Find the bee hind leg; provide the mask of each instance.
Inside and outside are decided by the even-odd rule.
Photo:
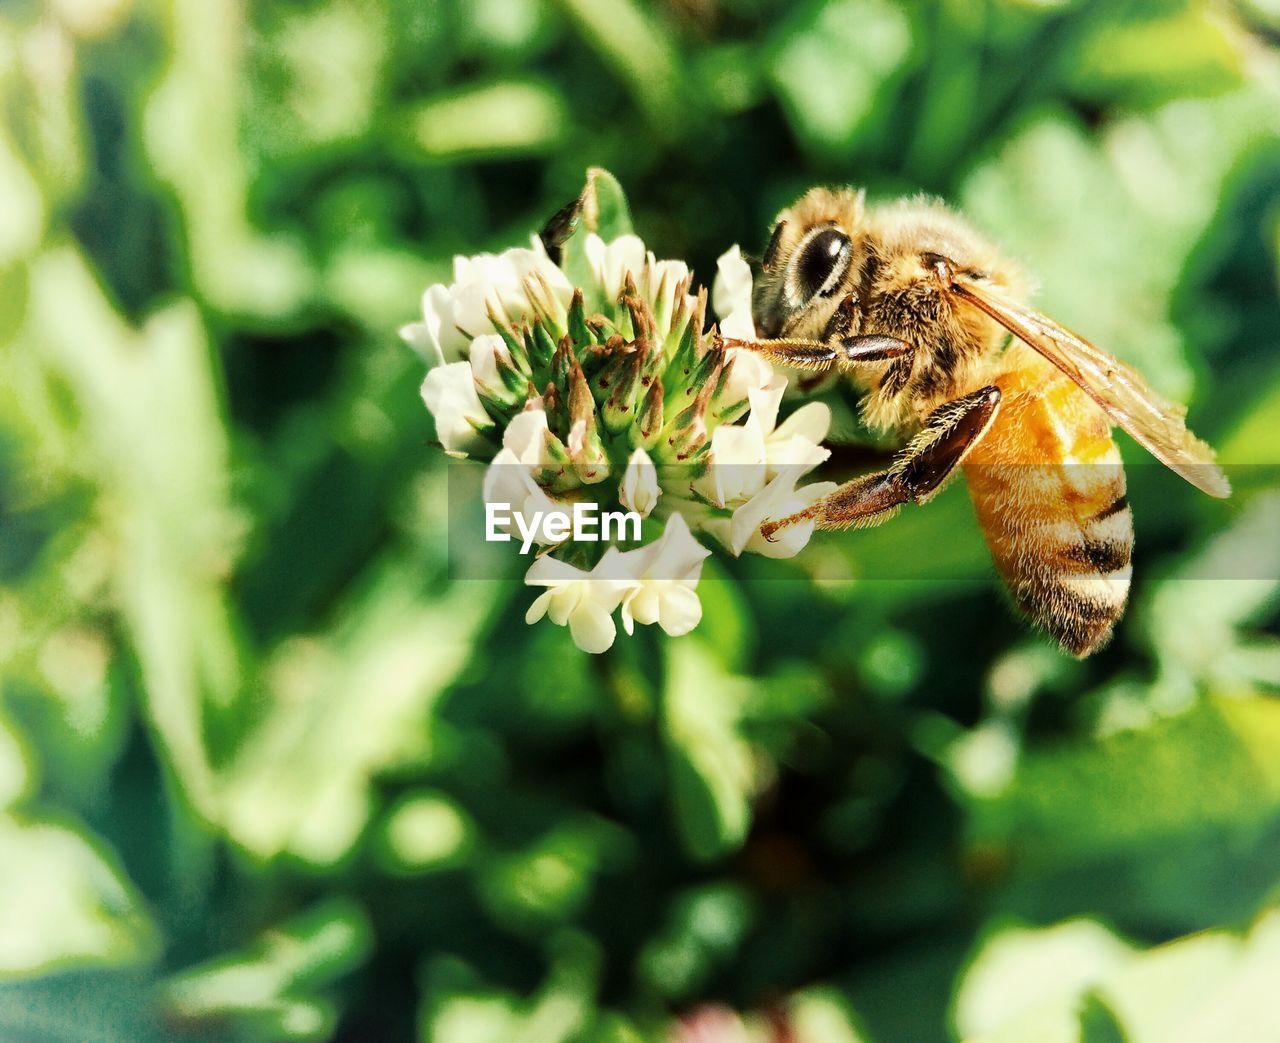
[[[993,384],[940,407],[929,416],[922,430],[891,468],[849,481],[801,512],[761,525],[761,534],[771,542],[780,529],[810,520],[820,529],[843,529],[858,525],[876,524],[906,502],[925,503],[938,491],[989,428],[1000,407],[1001,392]]]

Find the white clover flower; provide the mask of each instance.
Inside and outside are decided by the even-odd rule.
[[[549,556],[540,557],[526,573],[526,584],[545,588],[526,611],[526,623],[532,624],[546,615],[557,625],[568,626],[574,643],[584,652],[600,653],[612,646],[616,636],[616,624],[611,616],[625,594],[635,586],[634,580],[625,576],[625,567],[619,564],[622,554],[611,548],[591,571],[587,572]]]
[[[829,458],[831,452],[821,444],[829,432],[831,420],[830,408],[824,403],[809,402],[791,414],[781,426],[776,426],[778,408],[787,387],[787,378],[779,374],[770,384],[750,396],[751,414],[749,420],[757,423],[764,437],[766,477],[770,481],[784,468],[799,465],[805,474]]]
[[[720,321],[721,332],[728,336],[750,339],[756,336],[752,315],[752,276],[749,264],[742,257],[739,247],[735,245],[717,260],[717,273],[713,283],[712,296],[712,305]]]
[[[437,284],[427,288],[422,299],[423,320],[400,327],[400,335],[424,360],[430,368],[444,364],[446,358],[457,358],[465,349],[469,339],[453,325],[453,308],[450,287]]]
[[[766,540],[759,531],[764,522],[780,520],[805,509],[818,499],[836,489],[836,484],[829,482],[815,483],[797,490],[795,485],[805,469],[800,466],[784,469],[761,491],[733,512],[729,530],[729,548],[735,556],[747,551],[774,558],[792,558],[806,545],[812,534],[814,526],[812,521],[798,523],[787,527],[775,535],[774,541]]]
[[[545,410],[541,408],[524,409],[512,419],[503,435],[503,447],[512,453],[519,462],[531,468],[542,466],[546,455],[547,437],[550,432]]]
[[[764,436],[759,424],[750,416],[745,424],[737,425],[723,425],[716,430],[711,441],[711,460],[705,475],[694,483],[694,487],[716,506],[724,507],[752,496],[762,488],[766,481],[766,449]]]
[[[656,505],[661,494],[657,470],[648,454],[641,448],[636,448],[630,456],[620,485],[619,500],[624,507],[639,514],[642,518],[647,517]]]
[[[677,313],[677,296],[682,286],[687,286],[690,279],[690,272],[685,262],[670,260],[658,261],[650,251],[646,260],[646,266],[642,274],[645,284],[642,289],[651,299],[658,335],[664,338],[670,334],[672,322]],[[687,311],[692,311],[696,304],[696,298],[685,293],[683,304]]]
[[[495,521],[497,528],[514,536],[519,534],[522,521],[524,529],[533,531],[533,542],[543,546],[553,546],[562,540],[547,533],[547,522],[555,513],[566,511],[566,504],[553,498],[535,481],[532,468],[520,460],[510,449],[504,448],[497,454],[486,472],[482,493],[485,504],[508,505],[510,509],[509,521],[505,513]]]
[[[809,403],[799,409],[780,426],[776,426],[778,408],[786,388],[787,378],[779,373],[765,387],[749,392],[750,413],[744,424],[720,426],[714,433],[711,443],[711,461],[706,473],[694,486],[702,495],[718,506],[727,506],[754,496],[784,468],[799,467],[801,475],[824,462],[831,453],[821,444],[830,426],[830,410],[824,403]]]
[[[773,557],[792,556],[809,541],[812,523],[788,527],[771,544],[759,536],[760,525],[803,509],[833,487],[828,483],[796,488],[797,479],[825,460],[829,412],[824,405],[808,404],[777,423],[787,379],[758,354],[725,341],[753,339],[751,270],[735,246],[719,259],[713,292],[720,327],[706,327],[707,290],[691,291],[691,273],[682,261],[658,260],[616,215],[611,238],[586,225],[585,214],[625,214],[625,203],[615,198],[607,208],[582,206],[556,238],[565,267],[555,264],[538,238],[528,247],[455,260],[452,283],[426,289],[421,320],[400,331],[431,368],[421,390],[446,452],[489,462],[482,489],[492,525],[543,551],[525,577],[528,584],[544,588],[528,610],[530,623],[546,615],[569,628],[579,649],[601,652],[616,640],[613,610],[620,608],[624,630],[655,623],[672,637],[690,631],[702,617],[696,586],[711,537],[737,555],[749,551]],[[637,537],[612,534],[603,548],[565,538],[563,520],[575,505],[608,510],[619,504],[643,518],[664,519],[660,538],[624,552],[617,544]],[[582,286],[573,287],[565,271],[575,271]],[[606,176],[596,171],[587,193]],[[598,562],[590,571],[569,563]]]
[[[421,387],[421,394],[425,404],[435,419],[438,438],[447,453],[463,455],[482,450],[486,444],[479,432],[494,427],[494,422],[488,415],[477,394],[474,375],[469,362],[457,362],[432,369],[427,375]]]
[[[702,608],[695,588],[699,579],[703,562],[711,553],[695,539],[681,514],[672,514],[660,539],[640,549],[621,555],[638,582],[624,592],[620,614],[626,634],[633,634],[635,622],[647,625],[658,623],[669,636],[681,636],[695,628],[701,618]]]
[[[727,400],[738,402],[749,399],[751,392],[762,389],[770,385],[774,379],[774,370],[770,362],[760,355],[738,348],[730,347],[727,352],[728,359],[731,364],[725,395]],[[741,336],[722,329],[722,334],[726,336]],[[754,334],[748,334],[745,339],[749,339]]]
[[[719,328],[722,336],[744,340],[756,339],[752,308],[752,277],[750,266],[742,257],[739,247],[735,245],[718,259],[716,276],[713,284],[712,303],[719,320]],[[728,356],[732,363],[730,374],[728,396],[739,401],[748,397],[751,391],[768,387],[774,380],[773,366],[760,355],[737,348],[729,348]]]
[[[469,360],[476,384],[494,394],[501,393],[503,382],[499,369],[499,359],[508,366],[513,366],[510,353],[501,337],[497,334],[485,334],[475,338],[470,342],[469,353]]]
[[[631,234],[621,236],[606,244],[597,234],[591,232],[585,240],[585,253],[594,273],[595,279],[607,299],[614,299],[623,291],[626,275],[639,273],[643,269],[646,259],[645,244],[639,237]]]
[[[527,290],[529,276],[541,276],[561,306],[567,306],[572,294],[572,288],[562,270],[550,260],[540,240],[534,236],[530,248],[511,248],[498,255],[482,254],[470,258],[459,256],[454,258],[454,282],[448,286],[436,285],[428,288],[422,299],[423,319],[402,327],[401,335],[432,367],[465,358],[473,338],[492,330],[489,314],[491,309],[512,323],[518,323],[535,312]]]

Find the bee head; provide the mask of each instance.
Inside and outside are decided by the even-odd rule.
[[[815,188],[779,215],[773,227],[755,292],[754,309],[757,328],[766,336],[776,336],[785,330],[790,334],[808,335],[824,326],[857,276],[864,205],[864,192]]]

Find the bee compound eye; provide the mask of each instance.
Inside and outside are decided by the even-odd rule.
[[[828,227],[813,233],[797,251],[791,275],[791,286],[796,303],[806,303],[818,296],[830,296],[835,292],[848,268],[852,252],[850,236],[838,228]]]

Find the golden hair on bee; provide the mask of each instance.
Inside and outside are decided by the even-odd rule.
[[[1133,532],[1120,457],[1110,431],[1117,424],[1173,470],[1214,497],[1230,494],[1211,449],[1185,429],[1183,409],[1160,398],[1137,373],[1028,305],[1028,278],[966,220],[940,202],[922,197],[869,207],[861,190],[815,188],[777,215],[754,290],[753,309],[761,341],[728,341],[787,365],[824,373],[841,370],[864,392],[863,411],[868,424],[898,433],[907,445],[889,469],[855,479],[800,512],[762,525],[766,539],[787,525],[810,520],[821,529],[840,529],[882,522],[905,502],[925,503],[954,475],[963,471],[994,563],[1019,609],[1075,656],[1087,655],[1107,641],[1128,600]]]

